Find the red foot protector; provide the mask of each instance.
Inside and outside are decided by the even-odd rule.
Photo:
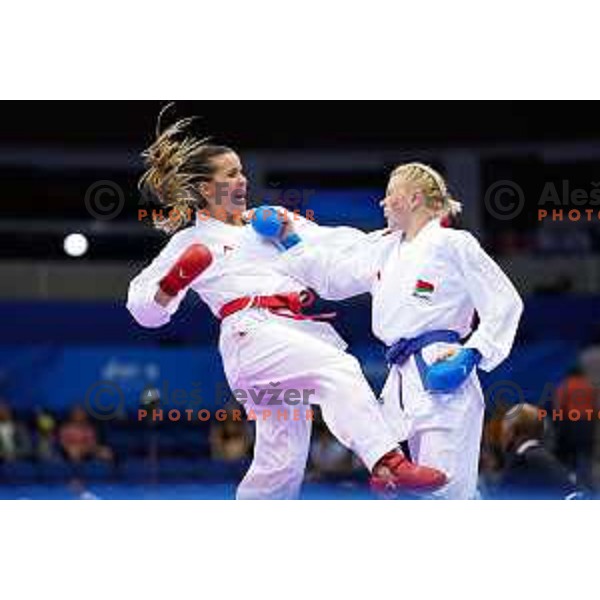
[[[374,467],[370,482],[371,487],[376,493],[389,495],[398,492],[432,492],[447,484],[447,476],[439,470],[424,466],[414,464],[401,453],[395,450],[383,456]]]

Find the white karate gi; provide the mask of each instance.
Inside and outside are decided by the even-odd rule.
[[[463,338],[470,333],[475,309],[480,319],[479,326],[464,346],[478,349],[483,357],[479,367],[486,371],[492,370],[509,355],[524,305],[511,282],[470,233],[444,228],[435,220],[426,225],[412,241],[404,241],[402,232],[375,232],[356,236],[354,244],[333,247],[312,244],[307,240],[282,254],[279,268],[315,289],[323,298],[340,299],[367,292],[372,294],[372,324],[374,333],[387,347],[402,338],[411,338],[435,330],[453,330]],[[448,474],[449,484],[434,493],[434,497],[467,499],[475,496],[484,405],[483,395],[475,370],[461,387],[452,394],[431,394],[424,389],[413,355],[401,368],[395,365],[391,368],[381,396],[383,412],[400,439],[408,439],[412,459],[419,464],[437,468]],[[456,345],[435,342],[421,352],[426,362],[431,363],[445,349]]]
[[[398,440],[382,416],[375,397],[364,376],[357,360],[345,351],[346,344],[329,323],[294,320],[263,309],[252,308],[240,311],[224,319],[221,328],[219,346],[228,383],[232,389],[273,388],[276,384],[278,389],[316,390],[309,400],[321,406],[323,416],[332,433],[359,456],[369,469],[386,453],[398,445]],[[273,244],[258,237],[250,225],[238,228],[214,219],[199,219],[196,225],[175,234],[155,260],[130,283],[127,307],[136,320],[145,327],[158,327],[169,322],[187,291],[182,291],[165,309],[154,301],[159,282],[188,246],[200,242],[209,248],[213,258],[211,265],[190,285],[216,316],[225,303],[241,297],[302,291],[305,287],[288,275],[277,272],[272,266],[280,254]],[[293,498],[298,495],[303,477],[310,444],[311,422],[304,417],[310,406],[263,406],[249,400],[244,405],[256,413],[256,437],[253,462],[237,491],[237,498],[250,499],[259,498],[278,499]],[[357,235],[353,230],[321,228],[303,220],[295,222],[301,231],[306,230],[306,238],[314,243],[335,242],[345,243],[345,239]],[[276,412],[285,409],[289,412],[288,420],[275,418]],[[293,420],[293,409],[300,409],[301,420]],[[263,421],[263,410],[271,410],[273,416]]]

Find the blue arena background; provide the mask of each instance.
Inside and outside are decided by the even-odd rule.
[[[38,303],[12,302],[0,304],[3,314],[11,316],[0,321],[0,384],[5,395],[19,398],[18,410],[30,410],[40,405],[59,411],[67,410],[73,403],[82,402],[89,387],[96,381],[114,381],[124,391],[127,410],[136,411],[143,389],[168,380],[169,387],[191,390],[195,385],[200,389],[202,407],[217,408],[225,401],[223,387],[225,380],[216,346],[218,324],[206,307],[190,298],[171,324],[153,332],[142,329],[132,320],[123,303]],[[559,383],[575,361],[579,348],[590,342],[589,320],[600,318],[600,305],[594,297],[528,297],[515,350],[507,361],[491,374],[480,374],[486,384],[508,379],[519,384],[530,401],[540,398],[548,382]],[[369,379],[375,387],[381,387],[386,371],[382,345],[373,338],[366,326],[369,315],[368,298],[334,304],[338,315],[336,324],[351,344],[350,351],[360,359]]]

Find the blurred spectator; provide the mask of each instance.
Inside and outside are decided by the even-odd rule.
[[[572,254],[584,254],[589,253],[592,249],[592,235],[590,229],[586,227],[577,226],[567,218],[562,220],[554,220],[545,218],[541,223],[537,231],[537,245],[539,250],[543,252],[561,254],[559,255]]]
[[[335,439],[328,431],[322,422],[315,422],[314,435],[311,445],[310,452],[311,466],[310,473],[311,479],[322,480],[327,480],[331,481],[349,477],[358,466],[354,461],[351,452]]]
[[[96,429],[89,421],[88,415],[82,407],[76,406],[72,410],[68,420],[59,428],[59,442],[62,450],[69,461],[74,463],[78,463],[93,458],[109,461],[113,459],[112,451],[108,447],[100,445],[98,442]]]
[[[530,243],[526,235],[511,228],[501,231],[495,235],[495,241],[493,245],[496,252],[503,255],[518,255],[527,251],[530,247]]]
[[[573,281],[571,277],[563,273],[564,274],[559,274],[552,279],[536,285],[534,289],[534,293],[549,295],[549,294],[560,295],[569,293],[573,291]]]
[[[580,355],[580,363],[583,374],[596,390],[600,389],[600,342],[589,346],[583,349]]]
[[[555,401],[555,408],[562,411],[558,420],[554,420],[556,427],[556,449],[559,459],[576,474],[577,483],[588,488],[592,489],[592,473],[595,429],[597,400],[597,390],[578,367],[570,373],[562,384],[557,389]],[[573,416],[579,413],[580,419],[569,418],[570,410]]]
[[[38,459],[43,461],[48,460],[52,460],[57,457],[56,438],[56,422],[52,414],[42,408],[36,414],[35,420],[36,442],[36,447],[35,449]]]
[[[502,420],[501,433],[501,444],[505,456],[504,467],[496,495],[501,498],[510,499],[565,499],[575,497],[576,488],[569,478],[567,470],[544,446],[544,422],[535,406],[528,404],[518,404],[509,410]]]
[[[213,460],[219,460],[227,462],[233,462],[241,460],[249,456],[251,445],[251,437],[249,433],[247,424],[245,420],[234,420],[232,412],[227,412],[227,418],[223,421],[211,421],[210,440],[211,456]]]
[[[497,453],[489,446],[483,445],[480,452],[479,469],[477,489],[481,498],[493,498],[495,491],[498,487],[502,471],[501,468],[502,463]]]
[[[501,429],[502,421],[502,417],[495,415],[485,422],[482,438],[479,466],[478,489],[483,498],[491,498],[494,494],[494,490],[497,488],[502,469]]]
[[[5,401],[0,401],[0,459],[8,461],[29,457],[31,453],[31,440],[29,434],[25,425],[14,418],[10,405]]]

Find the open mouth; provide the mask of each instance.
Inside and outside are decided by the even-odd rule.
[[[245,207],[246,203],[246,188],[239,188],[232,191],[231,196],[231,202],[235,205],[239,207]]]

